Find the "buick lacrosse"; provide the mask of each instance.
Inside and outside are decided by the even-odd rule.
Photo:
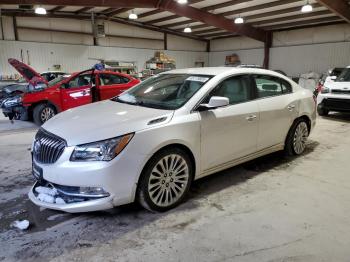
[[[273,152],[283,150],[290,155],[299,155],[303,153],[309,135],[315,124],[316,112],[315,101],[311,92],[302,88],[288,78],[276,72],[254,68],[234,68],[222,67],[175,70],[152,77],[112,99],[68,110],[55,116],[43,125],[36,134],[32,147],[32,168],[36,181],[29,193],[30,200],[39,206],[69,212],[83,212],[107,209],[120,205],[136,201],[150,211],[165,211],[174,207],[183,201],[193,181],[203,177]]]

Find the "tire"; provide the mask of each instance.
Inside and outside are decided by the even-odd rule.
[[[307,139],[309,135],[309,129],[306,120],[301,118],[302,119],[297,119],[293,124],[288,133],[285,145],[285,153],[289,156],[293,156],[300,155],[305,151]]]
[[[183,201],[187,194],[194,176],[194,167],[192,162],[187,153],[179,148],[173,147],[162,150],[155,154],[148,162],[141,175],[137,191],[137,200],[144,208],[154,212],[163,212],[178,206]]]
[[[34,123],[40,126],[55,115],[56,113],[56,112],[55,108],[51,105],[43,103],[42,104],[36,105],[33,111],[33,117]]]
[[[320,116],[327,116],[329,114],[329,110],[323,109],[325,108],[317,108],[317,111]]]

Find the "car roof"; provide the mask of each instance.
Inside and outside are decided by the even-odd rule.
[[[208,75],[212,75],[214,76],[226,73],[238,74],[241,73],[252,73],[269,74],[279,76],[281,76],[281,74],[273,71],[254,67],[204,67],[200,68],[196,68],[178,69],[173,70],[164,72],[161,74],[189,74]]]

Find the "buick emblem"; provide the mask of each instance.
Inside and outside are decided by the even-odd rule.
[[[40,140],[36,140],[34,143],[34,149],[33,147],[34,151],[34,154],[38,155],[39,153],[40,155],[41,148],[41,144]]]

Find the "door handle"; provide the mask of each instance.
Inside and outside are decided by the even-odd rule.
[[[246,118],[247,121],[252,121],[258,117],[255,115],[251,115],[247,117]]]
[[[286,108],[290,111],[294,111],[293,110],[295,107],[295,105],[290,105]]]

